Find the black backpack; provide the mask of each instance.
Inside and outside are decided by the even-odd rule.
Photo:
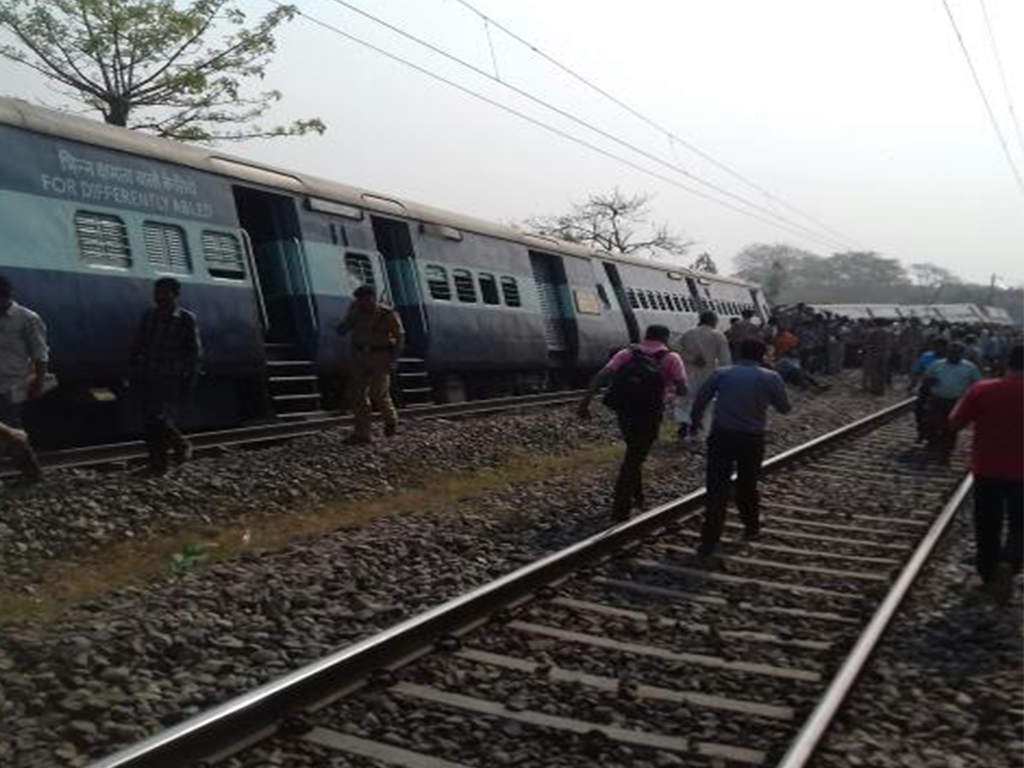
[[[638,346],[630,346],[631,358],[613,376],[611,384],[603,399],[603,403],[612,410],[620,414],[643,415],[659,412],[663,405],[664,400],[665,384],[660,372],[661,362],[668,351],[662,350],[652,355],[644,352]]]

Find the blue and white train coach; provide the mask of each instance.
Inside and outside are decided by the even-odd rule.
[[[578,382],[604,362],[609,350],[636,338],[646,324],[660,321],[678,334],[695,324],[699,310],[711,307],[728,318],[749,307],[764,318],[768,307],[756,285],[640,259],[624,258],[351,187],[0,98],[0,270],[13,281],[17,299],[41,314],[49,327],[53,367],[62,385],[32,414],[37,438],[48,444],[79,444],[129,435],[138,431],[128,380],[128,352],[140,312],[150,303],[152,281],[168,273],[184,283],[182,304],[196,312],[202,329],[205,375],[186,422],[192,427],[223,427],[255,419],[315,412],[337,404],[337,383],[348,349],[333,332],[357,285],[369,282],[400,311],[409,336],[400,378],[408,395],[453,399],[524,392]]]

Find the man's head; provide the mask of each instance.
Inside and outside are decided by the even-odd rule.
[[[717,326],[718,318],[714,311],[706,310],[700,313],[699,318],[699,324],[714,328]]]
[[[741,342],[739,350],[739,355],[741,359],[754,361],[760,363],[763,359],[766,349],[765,343],[757,339],[747,339]]]
[[[667,344],[670,334],[669,328],[663,325],[657,324],[647,326],[643,340],[649,341],[659,342],[663,344]]]
[[[747,309],[743,309],[741,313],[742,318],[749,321],[754,315],[753,310]]]
[[[932,345],[934,349],[938,356],[943,357],[945,356],[947,350],[948,344],[946,340],[941,338],[938,338],[933,341]]]
[[[376,293],[373,287],[365,284],[360,286],[354,291],[353,295],[359,308],[363,311],[368,312],[373,312],[377,306],[377,298]]]
[[[740,319],[736,317],[732,317],[731,319],[730,317],[730,326],[735,326],[740,320]]]
[[[956,364],[962,359],[964,348],[963,343],[955,342],[948,346],[948,350],[945,358],[951,363]]]
[[[1024,373],[1024,345],[1016,344],[1010,351],[1007,362],[1007,369],[1009,373],[1017,375]]]
[[[0,275],[0,310],[6,311],[12,302],[12,287],[8,278],[4,276]]]
[[[170,277],[162,277],[155,282],[154,287],[154,302],[158,309],[165,311],[173,311],[176,306],[181,289],[181,284],[177,279]]]

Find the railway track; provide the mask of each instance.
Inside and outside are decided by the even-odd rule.
[[[353,421],[352,415],[332,416],[325,412],[324,416],[299,420],[284,420],[271,423],[225,430],[198,432],[189,435],[197,455],[214,452],[228,448],[251,447],[311,435],[329,428],[351,425]],[[488,415],[525,408],[555,406],[579,401],[582,389],[530,395],[469,401],[457,403],[412,406],[401,410],[401,418],[406,419],[439,418],[459,418]],[[143,440],[48,451],[39,455],[41,463],[47,469],[76,468],[126,464],[143,460],[148,456]],[[0,477],[17,476],[16,472],[8,461],[0,466]]]
[[[756,541],[743,542],[734,523],[727,528],[724,554],[715,568],[699,567],[692,554],[704,496],[703,489],[639,515],[93,764],[97,768],[203,765],[391,765],[418,768],[506,765],[578,766],[589,765],[659,766],[805,765],[910,586],[969,490],[971,481],[959,457],[947,468],[927,463],[911,448],[914,434],[906,401],[769,459],[762,487],[763,531]]]

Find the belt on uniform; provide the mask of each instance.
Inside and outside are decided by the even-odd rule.
[[[393,343],[386,345],[353,345],[353,349],[358,352],[388,351],[392,351],[394,347]]]

